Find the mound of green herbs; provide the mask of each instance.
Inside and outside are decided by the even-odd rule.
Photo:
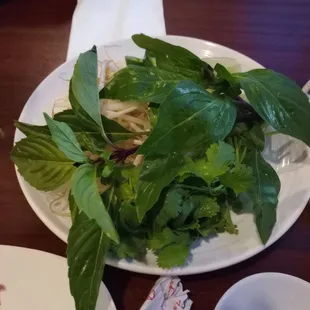
[[[243,73],[231,74],[219,64],[213,69],[206,63],[184,48],[139,34],[132,37],[133,41],[146,52],[144,58],[126,57],[127,67],[121,69],[103,89],[99,90],[97,84],[97,59],[96,48],[80,55],[70,82],[69,97],[73,109],[56,114],[53,118],[45,114],[47,126],[39,126],[18,122],[14,125],[27,136],[14,146],[11,157],[19,172],[31,186],[43,191],[53,190],[70,181],[72,186],[69,201],[73,224],[69,233],[67,250],[71,293],[75,300],[77,310],[94,310],[107,253],[111,256],[144,260],[147,250],[152,250],[157,257],[159,267],[168,268],[185,265],[189,257],[191,244],[196,240],[223,232],[237,235],[238,231],[231,218],[231,210],[240,213],[244,211],[240,196],[245,195],[251,199],[258,233],[263,243],[267,242],[276,221],[276,212],[280,182],[276,173],[261,155],[264,145],[264,134],[262,127],[266,123],[277,131],[298,138],[310,146],[310,136],[307,129],[310,116],[310,109],[307,97],[294,82],[282,75],[271,70],[259,69]],[[99,98],[118,99],[122,101],[150,102],[148,112],[153,128],[144,144],[140,148],[124,149],[117,144],[136,135],[100,114]],[[135,167],[124,163],[125,158],[134,153],[146,156],[142,167]],[[86,151],[99,155],[96,160],[91,160]],[[98,182],[107,186],[102,194],[98,189]],[[240,98],[241,90],[245,93],[247,100]]]

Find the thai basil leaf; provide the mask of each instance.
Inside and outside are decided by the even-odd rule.
[[[75,301],[76,310],[95,310],[104,269],[105,257],[109,247],[110,239],[106,236],[104,231],[100,228],[94,219],[89,219],[84,212],[80,212],[76,217],[71,228],[70,229],[68,239],[67,258],[69,269],[69,274],[68,272],[71,293]]]
[[[71,191],[76,203],[81,211],[83,211],[90,219],[94,219],[107,236],[111,239],[117,243],[119,242],[119,237],[114,225],[108,212],[100,196],[96,179],[96,167],[90,164],[82,164],[76,171],[73,176],[72,181],[72,187]]]
[[[233,74],[239,81],[250,103],[258,114],[271,126],[276,130],[280,132],[294,137],[301,140],[310,146],[310,138],[308,126],[310,115],[310,105],[307,97],[298,86],[295,82],[284,76],[271,70],[261,69],[256,69],[243,73]]]
[[[11,159],[18,168],[18,171],[30,185],[39,190],[46,191],[54,190],[71,179],[71,177],[75,170],[74,163],[71,159],[67,158],[64,153],[60,151],[50,137],[32,136],[32,135],[16,143],[11,152]]]
[[[97,54],[96,45],[91,50],[81,54],[80,55],[75,65],[73,75],[70,82],[69,99],[75,114],[83,121],[95,128],[97,128],[106,141],[110,143],[109,139],[106,135],[101,118],[97,79]]]
[[[122,69],[115,74],[113,78],[100,92],[100,98],[104,98],[117,99],[123,101],[133,101],[148,102],[152,101],[158,103],[162,103],[165,99],[170,91],[182,80],[187,80],[184,76],[176,73],[170,72],[155,68],[136,66],[129,66],[129,67]]]
[[[217,74],[217,78],[215,82],[213,84],[215,89],[219,94],[223,93],[233,98],[237,98],[241,93],[240,84],[237,78],[234,77],[225,67],[218,63],[217,63],[214,69],[215,70]]]
[[[256,149],[260,151],[263,151],[265,146],[265,137],[261,124],[257,123],[249,130],[242,132],[241,137],[242,142],[250,149]]]
[[[138,46],[147,50],[147,52],[151,52],[151,56],[156,60],[156,67],[169,71],[183,74],[188,78],[196,81],[205,79],[208,80],[213,80],[213,70],[211,66],[204,62],[197,56],[186,49],[182,47],[171,44],[161,40],[152,38],[143,34],[137,34],[132,36],[132,39]]]
[[[45,137],[46,136],[50,136],[50,134],[49,130],[47,126],[34,125],[21,122],[17,121],[14,121],[14,126],[27,136],[28,136],[32,135]]]
[[[175,153],[171,153],[166,156],[154,156],[146,157],[145,159],[137,186],[137,190],[136,205],[138,217],[139,221],[141,222],[146,212],[152,208],[158,199],[161,193],[162,189],[166,186],[171,183],[184,163],[183,157]]]
[[[149,137],[139,149],[137,153],[144,154],[149,154],[153,153],[164,154],[175,152],[182,152],[191,151],[201,144],[216,142],[223,139],[229,134],[233,127],[236,117],[236,109],[231,100],[227,97],[215,97],[191,81],[183,81],[178,84],[170,93],[159,109],[159,116],[156,124]]]
[[[44,112],[44,116],[52,136],[52,140],[56,143],[58,147],[67,157],[76,162],[87,162],[88,159],[82,150],[71,128],[65,123],[56,121],[51,118]]]
[[[103,143],[104,140],[99,135],[101,134],[92,129],[92,127],[80,121],[78,117],[75,114],[73,110],[65,110],[65,111],[55,114],[54,119],[60,121],[67,123],[70,127],[75,133],[84,133],[91,136],[91,137],[99,142]],[[128,139],[138,134],[136,132],[131,132],[125,128],[115,121],[109,119],[103,115],[101,115],[102,124],[106,134],[112,142],[116,142]]]
[[[252,199],[257,229],[262,242],[265,244],[268,240],[271,234],[276,221],[276,209],[278,202],[278,196],[280,189],[280,181],[278,176],[271,166],[267,163],[259,152],[255,150],[249,153],[245,161],[246,165],[252,168],[252,173],[255,178],[253,185],[247,192]]]
[[[136,57],[129,56],[125,56],[126,65],[128,66],[131,65],[144,66],[144,60]]]
[[[70,212],[72,223],[76,220],[75,219],[79,213],[79,210],[77,204],[76,204],[73,196],[70,191],[68,198],[68,200]]]

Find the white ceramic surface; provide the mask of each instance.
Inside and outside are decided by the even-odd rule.
[[[57,310],[55,309],[75,310],[74,302],[69,290],[69,281],[67,275],[68,271],[66,259],[65,258],[41,251],[24,248],[0,245],[0,285],[2,288],[0,291],[0,310]],[[114,303],[105,285],[101,284],[96,310],[116,310]]]
[[[289,275],[278,273],[261,273],[246,278],[238,282],[227,291],[220,300],[215,309],[216,310],[309,310],[310,306],[310,283],[295,277]]]
[[[223,268],[242,261],[260,252],[265,248],[260,241],[251,214],[233,215],[233,219],[239,229],[239,235],[221,234],[217,237],[202,241],[193,246],[191,258],[185,267],[165,270],[157,267],[155,255],[148,254],[145,262],[107,259],[107,263],[113,266],[137,272],[162,275],[178,275],[200,273]],[[310,176],[309,151],[305,145],[291,138],[280,135],[268,139],[265,154],[277,170],[282,184],[278,208],[278,220],[267,246],[279,239],[295,222],[303,210],[310,196],[309,180]],[[68,90],[68,81],[71,77],[75,59],[64,64],[51,73],[37,88],[27,102],[20,116],[20,121],[36,124],[44,124],[43,112],[51,113],[53,104],[56,99],[66,94]],[[223,46],[202,40],[175,36],[164,36],[163,39],[171,43],[183,46],[201,57],[227,57],[236,59],[241,65],[241,70],[245,71],[262,67],[259,63],[240,53]],[[26,198],[34,211],[50,230],[66,242],[71,220],[59,217],[52,213],[48,207],[45,194],[36,190],[27,184],[21,176],[17,173],[18,180]],[[107,53],[120,65],[124,64],[124,55],[143,57],[143,51],[130,40],[117,42],[111,46],[98,48],[98,57],[100,61],[108,58]],[[14,141],[19,140],[24,136],[17,130]]]

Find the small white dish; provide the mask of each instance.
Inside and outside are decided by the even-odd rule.
[[[215,309],[216,310],[309,310],[310,306],[310,283],[293,276],[279,273],[260,273],[246,278],[238,282],[227,291],[220,300]]]
[[[3,310],[65,310],[75,310],[74,301],[69,290],[69,281],[67,276],[68,270],[65,258],[41,251],[17,247],[0,245],[0,309]],[[115,305],[105,285],[102,282],[96,309],[116,310]]]

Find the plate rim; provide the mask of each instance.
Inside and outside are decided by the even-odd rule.
[[[250,258],[256,255],[274,243],[279,239],[293,226],[304,210],[310,198],[310,188],[308,192],[300,203],[300,205],[303,205],[287,225],[280,227],[280,228],[276,235],[273,234],[265,246],[262,244],[248,251],[244,254],[237,255],[219,263],[208,264],[204,266],[192,266],[166,270],[156,266],[149,267],[146,265],[142,266],[134,264],[126,260],[119,260],[111,258],[106,259],[105,263],[111,266],[125,270],[144,274],[172,276],[180,276],[204,273],[225,268],[237,264]],[[14,165],[19,185],[28,203],[34,212],[49,230],[66,243],[68,234],[64,233],[59,227],[53,224],[48,217],[45,216],[44,212],[41,212],[41,208],[35,203],[26,187],[26,182],[18,172],[17,167]],[[192,37],[173,35],[167,35],[163,36],[156,36],[156,37],[164,40],[168,38],[185,39],[183,40],[197,41],[203,44],[223,48],[239,55],[249,60],[257,66],[257,68],[265,68],[260,63],[246,55],[238,51],[223,45],[210,41]],[[35,93],[36,89],[40,87],[49,77],[68,63],[76,61],[78,57],[74,57],[66,61],[49,73],[36,87],[24,105],[18,120],[24,117],[27,103],[31,100]],[[108,44],[99,45],[98,49],[104,46],[119,45],[132,39],[124,39],[112,42]],[[13,146],[17,141],[17,135],[18,131],[16,127],[14,135]]]

